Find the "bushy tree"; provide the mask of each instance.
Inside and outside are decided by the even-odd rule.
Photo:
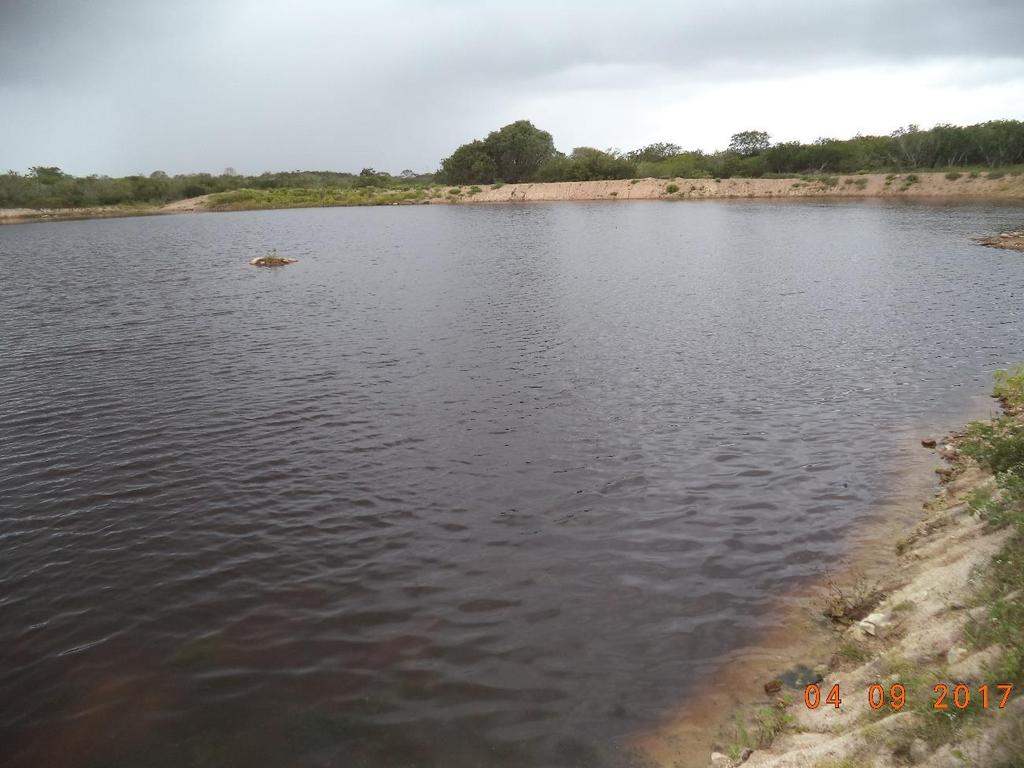
[[[604,151],[589,147],[578,147],[567,157],[559,153],[548,161],[537,171],[536,178],[540,181],[580,181],[630,178],[636,174],[636,164],[614,150]]]
[[[485,151],[493,160],[497,169],[498,178],[509,183],[513,183],[529,180],[542,165],[556,153],[551,133],[536,128],[529,120],[519,120],[489,134],[484,142]]]
[[[477,140],[461,146],[449,157],[442,161],[440,170],[437,175],[440,182],[446,184],[489,184],[494,182],[498,171],[497,165],[493,157],[489,153],[483,141]]]
[[[769,148],[770,144],[770,135],[766,132],[749,130],[741,132],[732,135],[728,149],[733,152],[742,156],[750,156],[760,154]]]
[[[438,180],[451,184],[470,184],[491,183],[498,179],[511,183],[532,179],[541,166],[556,155],[552,135],[537,128],[528,120],[520,120],[492,132],[482,141],[478,140],[462,145],[448,158],[442,161]]]
[[[637,163],[646,162],[658,162],[666,160],[682,153],[681,147],[677,144],[666,142],[657,142],[645,146],[627,153],[625,157]]]

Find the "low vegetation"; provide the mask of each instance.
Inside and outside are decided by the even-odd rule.
[[[228,168],[220,176],[203,173],[171,176],[159,170],[150,174],[117,178],[102,176],[74,177],[55,167],[32,167],[26,175],[11,171],[0,176],[0,208],[67,208],[109,206],[151,206],[205,195],[230,193],[257,194],[260,201],[278,200],[285,206],[296,197],[311,198],[303,205],[317,205],[316,196],[333,197],[343,202],[321,204],[360,204],[360,198],[386,192],[418,193],[433,184],[433,175],[404,171],[396,177],[367,167],[357,174],[322,171],[312,172],[300,171],[243,176]]]
[[[318,188],[258,189],[242,189],[213,194],[207,199],[206,206],[211,210],[217,211],[339,206],[380,205],[413,202],[427,198],[427,192],[424,188],[383,189],[372,187],[354,188]]]

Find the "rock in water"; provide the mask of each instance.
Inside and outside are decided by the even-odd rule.
[[[926,448],[935,448],[937,444],[937,440],[933,438],[925,438],[921,440],[921,445]]]
[[[272,267],[283,266],[297,262],[297,259],[275,256],[277,255],[270,255],[252,259],[249,263],[254,266],[261,267]]]

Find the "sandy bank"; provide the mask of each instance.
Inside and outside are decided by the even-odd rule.
[[[944,768],[1009,766],[1024,744],[1024,699],[1015,688],[1002,710],[994,704],[962,725],[953,722],[963,714],[951,703],[946,713],[933,709],[933,685],[946,684],[950,697],[958,683],[967,687],[977,706],[981,685],[1001,685],[999,659],[1011,648],[977,643],[978,628],[999,619],[999,611],[982,595],[989,566],[1013,534],[1012,528],[992,528],[970,512],[968,496],[994,485],[993,477],[961,452],[959,435],[930,444],[935,457],[946,462],[937,469],[943,487],[897,535],[890,521],[878,521],[875,542],[886,542],[807,595],[791,611],[791,632],[782,640],[766,637],[764,646],[744,653],[755,662],[724,670],[703,700],[691,703],[670,722],[639,740],[638,746],[656,765],[768,768],[886,768],[916,764]],[[863,598],[864,611],[852,617],[845,628],[823,626],[822,608],[835,599],[837,584],[847,605]],[[803,701],[804,685],[818,680],[823,701],[834,686],[839,686],[841,707],[825,704],[810,710]],[[894,685],[905,685],[906,705],[894,710],[890,696]],[[876,710],[869,706],[869,689],[879,684],[884,704]],[[1002,600],[1022,599],[1011,594]]]
[[[840,197],[865,198],[1024,198],[1024,175],[1004,175],[999,178],[989,178],[982,174],[973,179],[968,173],[951,180],[945,173],[918,173],[911,174],[868,174],[776,179],[656,179],[510,184],[494,187],[459,187],[459,195],[447,194],[433,198],[430,202],[461,203],[498,203],[603,200]]]

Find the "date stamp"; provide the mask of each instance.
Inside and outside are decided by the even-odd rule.
[[[941,683],[934,684],[931,705],[934,710],[966,710],[974,703],[984,709],[994,708],[1005,709],[1013,690],[1013,684],[979,685],[973,689],[965,683]],[[869,707],[875,711],[887,707],[894,712],[902,710],[907,705],[907,692],[905,686],[899,683],[892,684],[887,688],[878,683],[867,686],[866,694]],[[826,693],[820,684],[813,683],[805,687],[803,697],[806,708],[813,710],[823,706],[831,706],[837,709],[841,708],[843,700],[839,683],[832,685]]]

